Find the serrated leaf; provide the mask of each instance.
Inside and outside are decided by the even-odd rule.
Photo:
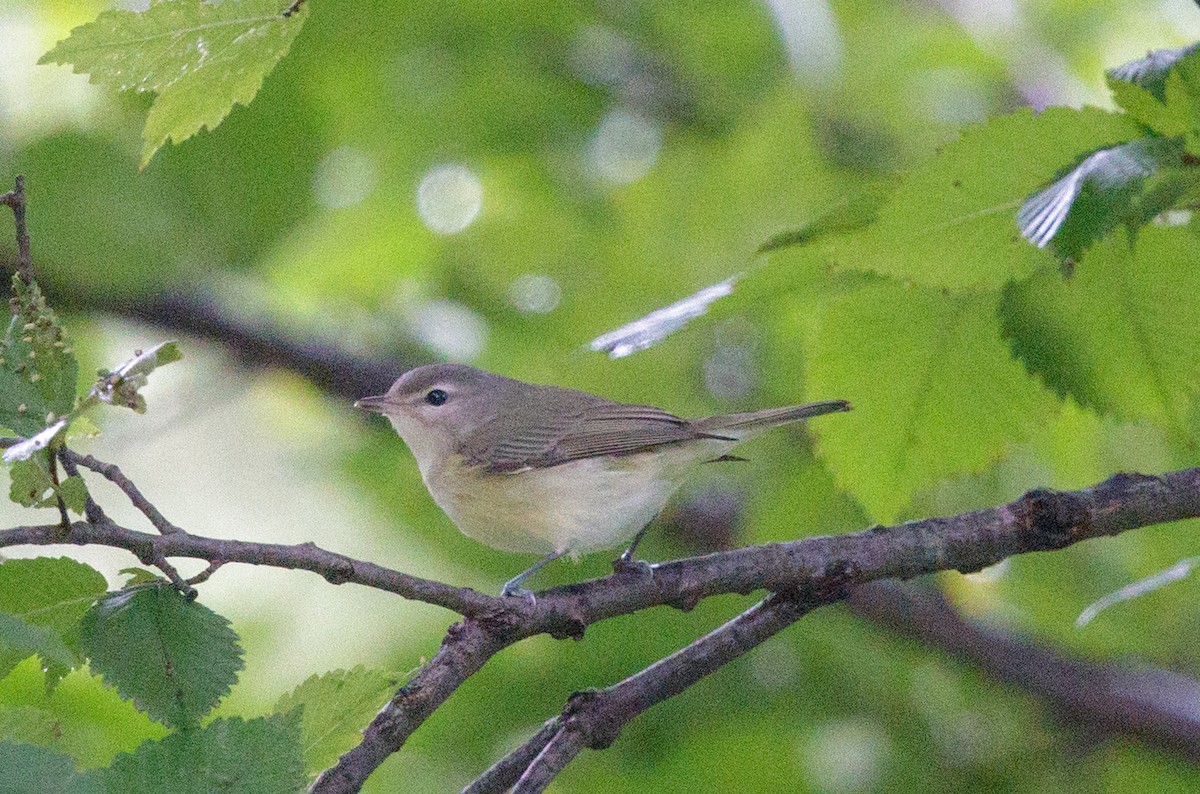
[[[73,652],[77,651],[81,619],[97,598],[105,592],[106,582],[102,574],[85,564],[66,558],[39,557],[25,560],[10,560],[0,563],[0,612],[54,633]],[[0,653],[0,670],[12,659]],[[51,675],[48,670],[48,684],[52,684],[62,675]]]
[[[74,655],[58,634],[51,630],[31,624],[0,611],[0,675],[6,674],[23,659],[35,654],[69,668],[75,662]],[[11,664],[6,663],[11,659]]]
[[[5,741],[0,741],[0,770],[4,771],[0,779],[0,794],[102,794],[103,788],[96,782],[76,773],[73,760],[67,756],[38,746]]]
[[[942,148],[940,153],[902,175],[900,185],[879,210],[877,220],[862,231],[815,244],[824,250],[826,259],[838,268],[873,271],[922,284],[957,290],[999,287],[1008,281],[1025,277],[1046,263],[1048,256],[1027,245],[1014,230],[1012,218],[1020,204],[1052,174],[1077,160],[1080,154],[1142,137],[1141,128],[1125,116],[1096,109],[1051,108],[1039,114],[1026,109],[965,130],[959,140]]]
[[[3,341],[0,345],[0,423],[13,429],[23,437],[33,436],[49,423],[68,413],[74,405],[78,366],[65,331],[53,310],[49,308],[36,282],[27,285],[17,276],[13,276],[12,286],[17,312],[12,316]]]
[[[90,392],[90,398],[113,405],[127,407],[138,413],[143,413],[146,408],[146,403],[139,390],[145,386],[151,373],[159,367],[179,360],[183,357],[175,341],[167,341],[145,351],[136,351],[133,358],[125,362],[112,371],[101,371],[99,379]]]
[[[819,426],[819,448],[840,485],[856,496],[876,521],[892,522],[917,491],[948,475],[980,470],[1001,456],[1009,444],[1023,440],[1054,412],[1054,400],[1014,361],[1000,336],[995,294],[959,295],[886,281],[834,299],[824,308],[809,361],[808,391],[812,394],[850,400],[855,410],[844,420]]]
[[[227,620],[198,603],[188,601],[170,585],[142,585],[113,593],[101,599],[85,616],[82,623],[81,648],[90,659],[92,671],[102,674],[106,683],[115,687],[119,694],[154,719],[175,727],[192,726],[228,692],[243,665],[241,647]]]
[[[1134,118],[1160,135],[1169,137],[1193,135],[1200,124],[1200,44],[1194,44],[1187,47],[1153,52],[1146,58],[1131,62],[1107,72],[1107,80],[1116,102]]]
[[[1143,58],[1131,61],[1106,71],[1106,76],[1112,81],[1117,81],[1136,85],[1144,89],[1159,101],[1165,100],[1165,85],[1168,74],[1175,65],[1190,55],[1200,52],[1200,42],[1177,48],[1154,50]]]
[[[290,794],[304,791],[306,783],[301,760],[297,714],[289,714],[245,720],[236,717],[216,719],[200,729],[171,734],[161,740],[144,742],[135,752],[118,755],[109,768],[95,770],[88,778],[102,783],[108,792],[170,792],[176,794]]]
[[[15,462],[9,467],[10,481],[10,499],[18,504],[27,507],[41,507],[53,505],[54,484],[49,472],[45,456],[39,455]]]
[[[17,461],[27,460],[37,452],[50,446],[59,435],[63,433],[69,420],[65,417],[58,420],[32,436],[6,449],[3,454],[4,463],[13,463]]]
[[[361,740],[362,730],[394,692],[398,682],[397,677],[359,666],[349,671],[338,670],[322,675],[313,675],[291,692],[282,696],[274,709],[278,713],[285,714],[300,708],[300,738],[305,770],[312,774],[333,765],[339,756]]]
[[[1051,185],[1028,199],[1017,214],[1017,223],[1023,236],[1039,248],[1051,245],[1060,258],[1077,259],[1084,249],[1123,223],[1135,230],[1200,188],[1200,169],[1186,165],[1183,141],[1179,138],[1144,138],[1126,144],[1094,152]]]
[[[1200,393],[1200,275],[1196,260],[1200,237],[1192,229],[1151,227],[1143,229],[1132,252],[1126,240],[1110,239],[1089,250],[1070,279],[1063,279],[1053,272],[1041,274],[1007,291],[1000,314],[1016,355],[1058,393],[1071,395],[1083,405],[1126,418],[1147,417],[1179,439],[1195,438],[1196,429],[1190,420],[1193,402]]]
[[[307,17],[307,6],[285,18],[288,0],[224,0],[220,4],[189,0],[173,0],[155,3],[141,13],[113,9],[102,13],[92,22],[76,28],[38,62],[70,64],[76,73],[90,73],[92,82],[108,84],[120,90],[150,91],[158,93],[145,124],[141,166],[145,166],[159,147],[170,140],[178,144],[203,128],[213,129],[229,114],[234,104],[249,104],[276,63],[286,54]]]

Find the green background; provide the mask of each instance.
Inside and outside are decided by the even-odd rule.
[[[1035,486],[1083,487],[1119,470],[1159,471],[1196,462],[1196,372],[1168,359],[1140,372],[1118,339],[1129,318],[1061,348],[1022,353],[1043,375],[1031,376],[1008,348],[1042,317],[1093,317],[1113,291],[1120,246],[1098,247],[1069,295],[1049,254],[1019,243],[992,262],[937,231],[916,200],[826,259],[799,248],[756,257],[758,245],[940,150],[963,178],[987,185],[1024,168],[1047,179],[1082,149],[1122,139],[1097,112],[1093,141],[1022,150],[952,147],[962,128],[1028,105],[1111,106],[1101,69],[1200,37],[1200,9],[1187,2],[624,2],[574,3],[310,0],[305,27],[251,105],[137,169],[148,96],[112,93],[37,59],[103,3],[0,1],[0,176],[27,174],[35,267],[74,334],[85,374],[175,333],[136,322],[140,307],[169,296],[202,296],[226,313],[285,337],[403,366],[443,358],[694,415],[815,399],[852,398],[858,411],[815,421],[810,432],[778,432],[746,448],[749,463],[702,472],[642,548],[650,560],[997,504]],[[1058,724],[1037,700],[832,607],[631,723],[609,751],[583,754],[556,782],[555,791],[1171,790],[1200,786],[1196,771],[1174,758]],[[491,591],[532,560],[492,551],[462,537],[426,496],[410,456],[390,430],[283,367],[242,366],[216,338],[182,338],[185,360],[154,375],[146,416],[101,415],[103,434],[82,447],[120,465],[171,520],[200,535],[317,545],[414,573]],[[561,708],[571,691],[613,683],[690,641],[750,604],[733,596],[710,599],[686,615],[666,608],[595,625],[581,643],[538,637],[506,651],[458,691],[373,778],[368,791],[455,791]],[[963,612],[1090,657],[1149,663],[1197,676],[1195,582],[1186,581],[1108,612],[1082,631],[1072,621],[1094,599],[1191,554],[1185,527],[1164,527],[1009,562],[981,574],[937,579]],[[201,601],[230,619],[246,645],[246,670],[218,713],[255,718],[311,673],[363,664],[404,674],[434,653],[450,614],[302,573],[228,566],[201,588]],[[57,715],[67,729],[49,744],[91,768],[163,731],[78,670],[47,698],[32,659],[0,683],[0,728],[32,705]],[[731,298],[658,346],[617,361],[586,349],[591,338],[733,274],[745,274]],[[419,211],[418,186],[435,168],[461,166],[481,189],[480,213],[461,232],[437,233]],[[698,537],[670,519],[709,499],[742,519]],[[1196,283],[1192,273],[1164,273],[1162,294],[1131,293],[1131,316],[1145,318]],[[605,574],[606,554],[548,568],[540,584]],[[71,549],[117,581],[128,555]],[[1197,243],[1150,230],[1142,256]],[[92,491],[118,520],[137,522],[101,484]],[[916,196],[941,175],[924,172],[901,187]],[[30,513],[6,507],[4,525],[33,522]]]

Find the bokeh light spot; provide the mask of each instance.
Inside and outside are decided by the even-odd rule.
[[[372,158],[360,149],[352,146],[341,146],[330,152],[317,166],[313,179],[313,189],[315,200],[322,205],[334,209],[350,207],[362,202],[372,192],[377,180],[376,168]]]
[[[623,109],[618,108],[611,111],[602,119],[589,145],[588,158],[591,170],[602,179],[613,184],[629,184],[645,176],[657,161],[662,141],[661,129],[657,125]]]
[[[524,313],[545,314],[556,308],[561,300],[562,291],[558,282],[550,276],[533,274],[525,274],[516,278],[510,287],[509,294],[510,299],[515,308]]]
[[[472,171],[462,165],[440,165],[427,172],[420,182],[417,193],[417,206],[419,215],[428,228],[442,234],[453,234],[465,230],[478,216],[482,207],[483,192],[480,180]]]

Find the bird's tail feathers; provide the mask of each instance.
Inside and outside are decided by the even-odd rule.
[[[720,434],[724,431],[744,433],[790,423],[830,413],[846,411],[851,409],[850,403],[843,400],[832,400],[806,404],[765,409],[753,412],[718,415],[694,421],[694,427],[702,432]]]

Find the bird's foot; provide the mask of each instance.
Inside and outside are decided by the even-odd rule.
[[[522,582],[520,578],[516,578],[505,583],[500,592],[500,597],[508,597],[525,598],[529,600],[531,605],[536,604],[536,597],[532,591],[521,586]]]

